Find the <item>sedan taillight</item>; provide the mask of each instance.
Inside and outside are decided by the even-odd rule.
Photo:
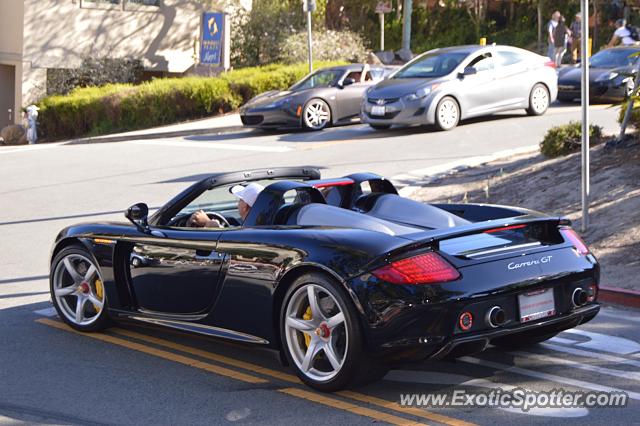
[[[572,228],[568,227],[564,227],[559,230],[565,239],[572,243],[578,253],[582,255],[586,255],[590,253],[589,249],[585,243],[576,232]]]
[[[393,262],[372,272],[373,275],[382,280],[395,284],[429,284],[446,282],[458,279],[460,275],[458,271],[438,254],[433,252],[427,253]]]
[[[544,63],[544,66],[547,66],[556,69],[557,67],[556,63],[554,61],[550,60]]]

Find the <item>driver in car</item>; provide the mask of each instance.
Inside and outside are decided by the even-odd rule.
[[[261,185],[254,182],[245,186],[241,185],[236,185],[231,188],[230,192],[235,195],[238,199],[237,207],[242,221],[247,217],[260,192],[265,188]],[[198,210],[191,215],[188,221],[188,226],[195,227],[203,227],[220,228],[224,226],[217,220],[208,217],[208,215],[202,210]]]

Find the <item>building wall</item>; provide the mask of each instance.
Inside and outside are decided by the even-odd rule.
[[[160,0],[160,6],[142,6],[122,0],[117,5],[83,0],[24,0],[24,38],[23,59],[24,63],[23,84],[24,104],[43,94],[46,89],[46,68],[73,68],[78,66],[84,57],[130,57],[140,59],[147,70],[183,73],[194,65],[194,45],[199,37],[201,13],[205,10],[201,2],[194,0]],[[1,12],[1,24],[6,20]],[[18,0],[9,0],[17,4]],[[0,0],[1,5],[7,0]]]
[[[13,123],[19,123],[21,122],[20,110],[22,103],[21,88],[22,62],[23,19],[24,11],[24,5],[23,0],[0,0],[0,64],[9,65],[15,67],[15,79],[14,83],[15,99],[13,106]],[[7,105],[0,105],[0,114],[8,114],[7,110]],[[0,87],[0,91],[8,89]]]

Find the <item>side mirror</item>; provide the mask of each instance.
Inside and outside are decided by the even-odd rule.
[[[149,210],[147,204],[143,203],[137,203],[127,209],[124,214],[126,218],[132,222],[140,232],[149,233],[149,227],[147,221],[148,214]]]
[[[477,69],[474,67],[465,67],[463,72],[458,75],[461,77],[463,77],[477,74]]]
[[[355,83],[355,80],[352,78],[348,78],[344,79],[341,86],[344,87],[351,85]]]

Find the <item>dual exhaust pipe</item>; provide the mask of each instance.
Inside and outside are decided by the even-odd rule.
[[[487,312],[485,316],[485,321],[488,326],[492,328],[496,328],[502,325],[506,322],[506,314],[504,310],[499,306],[492,306]]]
[[[572,305],[576,308],[584,306],[588,302],[589,296],[588,292],[586,291],[581,287],[578,287],[573,291],[571,299]]]

